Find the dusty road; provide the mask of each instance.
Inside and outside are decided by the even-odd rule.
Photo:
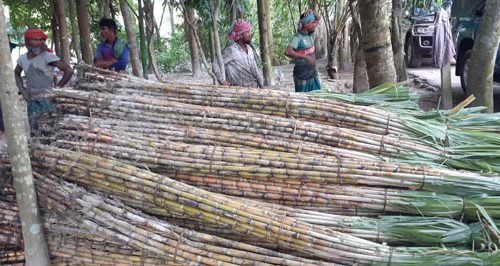
[[[420,79],[423,82],[438,88],[440,87],[441,81],[440,70],[429,66],[425,66],[420,68],[408,68],[407,71],[410,76]],[[465,94],[461,87],[460,81],[460,77],[455,76],[455,66],[452,66],[451,70],[452,74],[452,83],[453,101],[455,105],[465,98]],[[495,112],[500,112],[500,84],[494,84],[494,90]]]

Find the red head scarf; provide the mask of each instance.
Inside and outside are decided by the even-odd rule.
[[[29,29],[24,32],[24,35],[25,43],[27,39],[34,38],[39,38],[45,40],[43,41],[47,40],[48,36],[42,31],[39,29]]]
[[[233,41],[238,41],[243,33],[251,30],[251,26],[250,23],[247,22],[242,19],[237,19],[233,24],[231,31],[228,36],[229,39]]]

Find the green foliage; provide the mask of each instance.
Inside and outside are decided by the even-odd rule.
[[[155,45],[156,49],[156,54],[157,58],[158,66],[163,72],[174,72],[189,71],[191,67],[189,49],[184,32],[182,31],[177,31],[169,38],[160,40],[161,44]]]
[[[8,32],[10,39],[16,42],[24,42],[22,36],[25,30],[29,28],[41,28],[46,34],[51,35],[51,27],[52,9],[48,1],[13,0],[5,0],[4,3],[9,9],[9,28]]]

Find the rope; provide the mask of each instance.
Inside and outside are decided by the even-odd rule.
[[[423,179],[420,187],[419,190],[423,190],[425,183],[426,179],[425,168],[426,167],[422,166],[423,175]]]
[[[390,118],[391,114],[389,113],[387,117],[387,120],[385,130],[385,134],[383,135],[388,135],[389,133],[389,128]]]
[[[212,107],[213,105],[213,97],[215,89],[211,89],[210,99],[209,103],[211,103],[208,105]]]
[[[279,227],[277,236],[276,241],[276,248],[279,249],[280,245],[280,237],[282,234],[283,228],[283,224],[285,223],[280,223],[280,227]],[[286,215],[286,210],[285,212],[285,217]],[[286,247],[286,244],[285,245]]]
[[[379,243],[380,241],[380,220],[377,220],[377,235],[376,242]]]
[[[303,185],[304,187],[304,181],[301,181],[299,188],[298,194],[298,198],[300,201]],[[290,187],[290,184],[289,185]]]
[[[212,169],[214,158],[215,150],[219,147],[217,146],[213,146],[213,147],[209,160],[210,161],[209,168],[209,173],[212,173]]]
[[[387,188],[384,188],[384,200],[383,207],[382,211],[385,212],[387,203],[387,192],[388,194]]]
[[[297,128],[298,120],[294,119],[296,118],[291,118],[294,120],[294,129],[292,135],[295,136],[296,134]]]
[[[156,183],[154,192],[154,196],[153,198],[155,203],[159,204],[157,200],[159,196],[160,189],[160,185],[161,179],[159,178],[157,178],[157,182]]]
[[[464,220],[463,219],[465,215],[466,205],[465,197],[462,197],[462,208],[460,216],[461,216],[460,220]]]
[[[337,160],[338,164],[337,162],[337,185],[342,185],[343,183],[342,176],[340,172],[341,172],[342,164],[342,160],[338,154],[335,154],[335,156]]]
[[[382,135],[381,137],[380,148],[378,153],[381,154],[382,154],[382,153],[385,149],[384,141],[385,137],[385,135]]]
[[[303,139],[301,139],[299,143],[299,144],[296,155],[298,155],[296,156],[300,155],[302,149]]]
[[[87,108],[89,115],[88,115],[91,120],[93,117],[91,106],[93,99],[94,98],[96,93],[92,91],[92,92],[89,93],[87,104]]]
[[[285,117],[288,118],[289,118],[290,109],[289,108],[290,93],[287,93],[285,104]]]
[[[179,245],[183,238],[183,235],[186,229],[183,229],[180,234],[180,236],[177,242],[174,253],[173,262],[176,263],[177,253]]]
[[[392,264],[392,259],[394,251],[394,247],[390,247],[389,252],[390,252],[389,256],[388,265],[389,266]]]

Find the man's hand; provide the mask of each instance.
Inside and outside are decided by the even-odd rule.
[[[230,83],[228,81],[224,81],[220,84],[226,86],[230,86]]]
[[[108,69],[111,65],[119,61],[115,59],[106,61],[107,60],[98,59],[100,60],[96,60],[94,64],[97,67]]]
[[[315,64],[315,60],[312,56],[306,55],[304,57],[306,63],[310,65],[314,65]]]
[[[26,87],[23,87],[20,91],[21,94],[23,98],[26,102],[30,101],[31,99],[30,95]]]
[[[107,66],[106,61],[102,60],[98,60],[93,64],[97,67],[103,68],[107,68]]]

